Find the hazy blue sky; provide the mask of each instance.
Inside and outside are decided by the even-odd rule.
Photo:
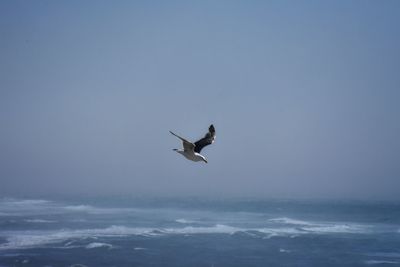
[[[216,196],[378,198],[400,198],[400,1],[345,1],[0,1],[0,196],[58,194],[205,195]],[[171,130],[193,140],[201,137],[212,122],[216,126],[217,136],[215,144],[203,150],[209,164],[190,162],[170,149],[181,147],[180,141],[167,132]]]

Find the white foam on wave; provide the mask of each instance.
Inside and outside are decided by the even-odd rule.
[[[367,233],[368,231],[368,227],[363,225],[351,224],[324,224],[326,225],[321,225],[309,227],[302,227],[303,230],[315,233]]]
[[[113,245],[106,243],[94,242],[92,243],[91,243],[87,245],[86,246],[87,249],[101,248],[104,247],[109,249],[113,248]]]
[[[114,214],[121,213],[125,214],[129,212],[134,212],[136,209],[126,208],[108,208],[96,207],[89,205],[82,204],[72,205],[66,205],[63,203],[55,202],[47,200],[39,199],[24,199],[4,198],[0,200],[0,216],[18,216],[31,215],[52,214],[69,213],[71,212],[95,214]]]
[[[322,234],[327,233],[367,233],[369,229],[368,225],[364,225],[352,223],[328,222],[318,222],[304,221],[290,218],[286,217],[279,218],[274,218],[269,220],[269,222],[280,223],[286,225],[294,225],[299,227],[294,228],[300,230],[300,233],[305,231],[306,232],[318,233]]]
[[[15,215],[16,210],[17,211],[31,211],[40,209],[47,208],[52,205],[52,202],[47,200],[37,199],[11,199],[5,198],[7,199],[0,199],[0,213],[6,212],[5,213],[5,215]]]
[[[279,236],[289,236],[301,234],[302,234],[306,233],[300,229],[292,228],[262,228],[260,229],[256,229],[257,232],[263,233],[268,235],[268,237]]]
[[[107,228],[97,229],[67,230],[53,230],[41,231],[37,230],[31,231],[16,231],[4,232],[7,242],[0,245],[0,249],[21,249],[47,245],[61,242],[72,239],[81,239],[103,237],[121,237],[133,235],[156,236],[170,234],[203,234],[212,233],[231,234],[243,230],[241,229],[224,225],[217,225],[209,227],[195,227],[173,228],[167,228],[163,229],[157,228],[139,228],[113,225]]]
[[[182,218],[180,219],[176,219],[175,222],[183,224],[188,224],[195,223],[195,221],[189,220]]]
[[[280,218],[275,218],[267,220],[270,222],[286,224],[297,225],[313,225],[313,223],[305,221],[294,219],[286,217],[278,217]]]
[[[8,198],[4,199],[0,199],[0,216],[34,216],[48,214],[59,214],[60,212],[58,205],[53,202],[48,200],[38,199],[11,199]]]
[[[35,205],[39,205],[51,203],[52,202],[48,200],[38,199],[20,199],[7,198],[0,200],[0,205],[5,205],[24,206]]]
[[[138,211],[138,209],[130,208],[112,208],[96,207],[89,205],[71,205],[67,206],[63,206],[62,209],[68,212],[81,212],[91,214],[103,215],[112,214],[124,214],[136,212]]]
[[[0,249],[12,249],[25,248],[29,248],[46,244],[60,242],[66,239],[67,238],[64,238],[58,234],[43,235],[39,234],[18,234],[7,238],[7,242],[2,244],[0,244]]]
[[[133,235],[158,235],[161,233],[152,228],[133,228],[122,226],[116,226],[114,225],[107,228],[97,229],[66,230],[49,230],[15,231],[3,232],[3,236],[5,236],[7,241],[6,243],[0,244],[0,249],[28,248],[63,242],[63,241],[71,239],[81,239],[103,237],[113,237]]]
[[[24,220],[25,222],[32,223],[54,223],[58,222],[53,220],[37,219],[28,219]]]
[[[0,233],[8,241],[0,245],[0,249],[23,248],[27,248],[46,245],[68,241],[70,242],[75,239],[82,240],[89,238],[112,237],[123,237],[133,235],[151,236],[169,235],[176,234],[176,235],[215,234],[229,234],[244,233],[256,238],[269,238],[277,236],[290,237],[301,235],[310,234],[349,233],[365,233],[365,228],[355,225],[330,224],[304,227],[276,227],[254,228],[242,228],[221,224],[217,224],[212,226],[197,227],[191,226],[172,228],[154,228],[132,227],[113,225],[106,228],[71,230],[43,230],[21,231],[7,231]]]
[[[192,227],[190,226],[182,228],[168,228],[164,230],[160,231],[163,233],[170,234],[234,234],[235,232],[244,231],[245,229],[238,228],[230,226],[219,224],[217,224],[217,225],[209,227]]]

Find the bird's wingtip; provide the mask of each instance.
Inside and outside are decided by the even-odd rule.
[[[209,127],[209,131],[211,132],[215,132],[215,129],[213,124],[212,123]]]

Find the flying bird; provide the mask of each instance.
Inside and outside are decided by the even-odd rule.
[[[204,161],[206,163],[208,162],[206,158],[202,155],[200,153],[203,148],[213,143],[216,135],[214,126],[210,125],[208,133],[202,138],[194,143],[190,142],[187,140],[170,131],[171,134],[177,137],[182,141],[183,145],[183,150],[176,149],[172,149],[182,155],[188,159],[196,162],[200,161]]]

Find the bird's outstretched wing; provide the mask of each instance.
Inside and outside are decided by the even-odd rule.
[[[209,130],[209,131],[203,138],[199,140],[194,143],[195,146],[194,151],[198,153],[206,146],[211,144],[214,142],[216,134],[215,129],[213,125],[210,125]]]
[[[170,132],[171,134],[177,137],[181,140],[182,140],[184,150],[186,151],[190,151],[191,150],[192,152],[195,147],[195,145],[187,140],[179,136],[171,131]]]

